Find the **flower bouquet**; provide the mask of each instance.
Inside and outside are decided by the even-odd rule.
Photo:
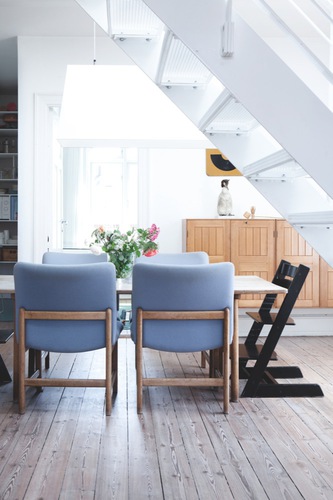
[[[155,241],[159,234],[160,230],[154,223],[152,226],[146,229],[137,228],[133,228],[123,233],[118,229],[111,231],[107,231],[101,226],[94,230],[92,234],[93,241],[90,246],[92,252],[98,254],[104,252],[108,254],[109,260],[115,265],[117,278],[127,278],[131,273],[135,258],[144,255],[148,257],[155,255],[158,251],[158,245]]]

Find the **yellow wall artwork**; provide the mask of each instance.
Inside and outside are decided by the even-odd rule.
[[[206,174],[209,176],[238,176],[242,175],[240,171],[236,169],[236,167],[217,149],[206,149]]]

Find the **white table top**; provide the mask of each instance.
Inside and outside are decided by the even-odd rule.
[[[288,290],[286,288],[276,285],[269,281],[263,279],[257,276],[247,275],[243,276],[239,275],[235,276],[234,283],[235,295],[244,294],[256,294],[277,293],[286,294]]]
[[[236,275],[234,281],[235,296],[242,294],[256,294],[277,293],[286,294],[288,290],[286,288],[276,285],[269,281],[263,279],[257,276],[247,275],[244,276]],[[132,291],[132,283],[131,279],[117,279],[117,293],[130,294]]]
[[[14,279],[13,275],[0,275],[0,293],[6,293],[11,294],[15,293],[14,280]]]
[[[247,276],[235,276],[235,295],[246,294],[260,293],[264,294],[269,293],[280,293],[284,294],[287,293],[287,289],[280,286],[276,285],[257,276]],[[6,293],[11,294],[15,293],[14,280],[13,275],[0,275],[0,293]],[[132,291],[132,283],[131,279],[117,279],[117,289],[118,293],[130,294]]]

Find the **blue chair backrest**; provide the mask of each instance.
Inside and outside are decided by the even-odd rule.
[[[171,311],[222,310],[229,307],[231,314],[231,337],[233,329],[232,325],[234,294],[234,267],[231,262],[214,264],[186,266],[153,265],[149,266],[140,263],[135,265],[133,271],[133,283],[132,306],[133,319],[131,328],[132,338],[136,343],[136,329],[137,309]],[[182,352],[199,351],[223,346],[223,331],[222,322],[218,320],[170,320],[150,320],[144,322],[143,346],[161,350]]]
[[[91,252],[80,252],[50,251],[44,253],[42,259],[42,263],[47,264],[68,265],[79,264],[83,264],[103,262],[108,262],[108,255],[104,252],[98,255]]]
[[[51,311],[100,311],[112,308],[112,342],[115,343],[118,337],[116,299],[116,277],[114,264],[104,263],[68,266],[35,264],[19,262],[14,267],[17,326],[19,309],[22,307],[28,310]],[[60,352],[77,352],[97,349],[105,346],[105,323],[101,321],[54,321],[30,320],[27,323],[26,340],[27,347],[42,350]]]
[[[135,263],[157,264],[174,265],[184,265],[209,264],[209,257],[207,253],[198,251],[198,252],[169,253],[159,253],[152,257],[148,257],[142,256],[136,259]]]

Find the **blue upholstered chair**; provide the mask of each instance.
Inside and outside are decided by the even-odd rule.
[[[43,264],[64,265],[88,264],[92,263],[107,262],[108,258],[107,254],[103,253],[99,255],[94,254],[89,251],[74,252],[60,251],[48,251],[43,254],[42,261]],[[30,349],[29,352],[29,368],[28,372],[31,376],[38,371],[42,371],[42,359],[45,355],[45,368],[49,370],[50,362],[50,355],[51,354]]]
[[[50,265],[23,263],[18,262],[14,267],[14,273],[16,300],[16,333],[19,346],[19,412],[25,413],[25,386],[59,386],[106,387],[106,414],[110,415],[112,405],[111,399],[112,387],[115,394],[117,390],[117,343],[122,327],[121,323],[117,321],[116,298],[116,276],[113,264],[107,263],[80,265]],[[33,349],[38,351],[71,352],[75,353],[100,349],[106,347],[106,374],[104,379],[66,379],[32,378],[26,377],[25,364],[25,353],[27,349]]]
[[[136,345],[137,391],[137,407],[138,413],[142,412],[142,386],[159,385],[223,386],[224,402],[224,412],[227,413],[229,404],[230,350],[233,329],[232,325],[234,293],[234,265],[229,263],[198,265],[149,265],[138,263],[134,266],[132,304],[133,318],[131,330],[132,338]],[[192,352],[210,350],[223,350],[223,377],[217,375],[215,370],[211,377],[166,379],[160,378],[148,379],[143,377],[142,366],[142,350],[146,347],[162,351],[181,352]]]
[[[152,257],[148,257],[142,256],[136,259],[136,263],[156,264],[175,265],[184,265],[209,264],[209,258],[208,254],[204,252],[199,251],[197,252],[169,253],[159,253]]]
[[[83,264],[103,262],[108,262],[108,255],[104,252],[98,255],[92,253],[87,251],[85,252],[77,252],[55,251],[44,252],[42,259],[42,263],[46,264],[69,265]]]
[[[202,251],[198,251],[196,252],[168,253],[159,253],[152,257],[148,257],[142,256],[136,259],[136,263],[154,264],[173,265],[196,265],[209,264],[209,257],[207,253]],[[205,368],[207,360],[210,363],[211,371],[214,369],[213,364],[211,358],[211,353],[205,352],[207,351],[202,351],[201,356],[201,367]]]

